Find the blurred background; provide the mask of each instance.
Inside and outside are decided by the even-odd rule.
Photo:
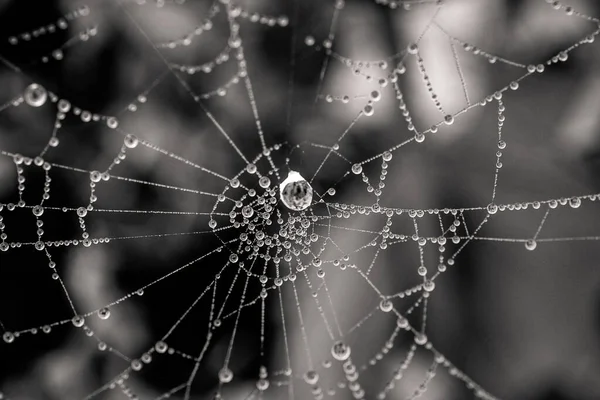
[[[445,33],[492,54],[523,65],[543,63],[596,30],[598,25],[540,0],[450,0],[396,7],[365,0],[337,1],[257,0],[236,2],[250,14],[238,20],[248,71],[266,144],[286,143],[274,156],[284,179],[288,167],[301,172],[321,196],[332,186],[337,193],[326,201],[367,206],[376,201],[359,177],[348,173],[353,165],[412,138],[391,82],[383,87],[377,81],[389,75],[409,44],[416,41],[433,90],[447,114],[456,114],[467,106],[461,75],[472,105],[523,75],[526,70],[470,53]],[[231,34],[223,11],[211,17],[212,1],[139,1],[1,0],[0,5],[0,97],[0,150],[36,157],[47,144],[55,125],[56,105],[49,101],[40,108],[10,105],[33,81],[91,114],[118,116],[118,129],[68,113],[56,135],[61,143],[43,155],[46,161],[87,171],[105,171],[119,152],[126,134],[130,134],[229,178],[247,166],[207,115],[207,110],[249,159],[256,158],[262,150],[245,82],[224,86],[238,71],[232,54],[206,71],[180,72],[178,66],[205,65],[221,54]],[[574,240],[538,241],[535,251],[526,251],[523,241],[472,240],[461,250],[454,265],[441,275],[427,303],[427,337],[454,365],[498,399],[600,399],[600,245],[600,208],[588,199],[577,209],[559,206],[549,212],[538,238]],[[600,54],[597,41],[574,49],[566,59],[520,81],[518,90],[504,93],[503,153],[495,200],[498,205],[598,194],[600,159]],[[12,343],[0,343],[0,392],[9,399],[84,399],[116,376],[162,337],[212,281],[228,259],[224,252],[211,255],[112,308],[108,321],[91,316],[85,321],[92,338],[69,323],[55,326],[50,333],[24,334]],[[90,246],[55,246],[49,250],[76,309],[81,313],[99,309],[222,245],[213,233],[139,237],[207,230],[209,213],[215,203],[214,197],[114,178],[98,184],[96,209],[184,211],[188,215],[92,212],[85,217],[89,236],[115,238],[108,243]],[[318,370],[324,398],[352,399],[340,363],[327,367],[332,343],[312,293],[319,284],[312,270],[313,288],[298,280],[296,296],[288,281],[282,286],[283,312],[275,294],[269,294],[265,318],[265,356],[260,356],[261,315],[258,303],[216,329],[191,387],[191,399],[213,398],[235,325],[236,334],[229,366],[236,376],[221,391],[224,398],[253,398],[261,364],[268,368],[271,385],[262,398],[314,398],[302,376],[307,370],[306,343]],[[497,103],[470,109],[421,143],[412,142],[392,153],[380,206],[413,209],[485,207],[492,199],[498,138]],[[381,353],[396,325],[395,315],[376,312],[380,298],[362,278],[326,264],[327,296],[321,290],[317,297],[347,331],[369,315],[344,338],[351,348],[366,398],[376,398],[401,364],[414,338],[410,332],[399,333],[390,349]],[[0,253],[0,319],[4,331],[16,332],[72,318],[73,314],[62,287],[52,279],[47,258],[30,245]],[[396,294],[418,283],[419,250],[414,241],[360,251],[386,223],[383,217],[356,215],[333,222],[352,229],[328,231],[315,225],[316,232],[337,242],[382,293]],[[97,399],[156,398],[187,381],[195,363],[181,354],[197,357],[205,346],[211,299],[199,302],[167,341],[177,355],[154,355],[153,361],[113,388],[95,394]],[[146,146],[137,146],[110,172],[116,176],[218,194],[225,182]],[[46,241],[69,240],[82,237],[75,213],[59,211],[89,204],[89,174],[55,167],[50,170],[50,197],[43,218]],[[408,56],[398,85],[418,131],[444,119],[431,100],[415,57]],[[497,213],[478,232],[478,237],[520,239],[533,238],[548,207]],[[403,377],[387,394],[387,399],[411,399],[432,362],[431,353],[419,348]],[[421,399],[472,399],[473,392],[441,365]],[[37,241],[35,219],[29,207],[8,212],[6,206],[0,212],[10,242]],[[223,274],[215,305],[226,304],[224,315],[237,309],[244,286],[234,269]],[[0,156],[0,204],[19,201],[16,169],[11,156]],[[38,205],[45,181],[41,168],[25,167],[25,204]],[[317,168],[375,90],[382,92],[372,116],[359,118],[339,143],[339,154]],[[79,16],[65,20],[66,28],[25,40],[21,35],[55,22],[77,9]],[[457,235],[466,236],[480,226],[486,211],[465,212]],[[387,60],[387,69],[362,64],[358,74],[339,60],[341,56],[356,60]],[[439,236],[438,216],[426,214],[417,222],[424,235]],[[586,15],[600,16],[600,3],[574,0],[567,5]],[[413,222],[405,215],[395,216],[391,231],[413,235]],[[431,274],[437,270],[437,245],[424,246],[425,263]],[[379,182],[381,159],[363,165],[370,182]],[[328,37],[335,12],[333,49],[338,57],[327,57],[322,44]],[[341,250],[328,243],[321,259],[339,259]],[[226,92],[195,103],[190,93],[211,93],[226,88]],[[274,26],[252,20],[252,13],[276,17]],[[394,306],[403,313],[416,299],[394,299]],[[185,44],[185,37],[200,25],[204,31]],[[293,389],[282,370],[292,367]],[[245,297],[254,299],[261,288],[256,284]],[[455,218],[445,214],[442,222],[447,229]],[[420,327],[418,308],[409,320]],[[99,351],[99,341],[116,351]],[[461,246],[448,243],[449,255]],[[170,396],[184,399],[184,389]],[[270,168],[262,158],[258,170]]]

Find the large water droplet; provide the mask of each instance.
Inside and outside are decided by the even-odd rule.
[[[46,89],[40,85],[34,83],[28,86],[25,91],[24,96],[25,102],[29,105],[33,107],[38,107],[42,106],[46,102],[48,95]]]
[[[340,341],[336,341],[333,345],[331,349],[331,353],[334,358],[339,361],[344,361],[348,359],[351,353],[351,348],[347,345]]]
[[[296,171],[290,171],[287,178],[280,184],[280,198],[284,205],[288,208],[295,211],[300,211],[304,210],[310,206],[312,202],[313,190],[310,184]]]
[[[3,335],[3,340],[7,343],[11,343],[14,341],[15,337],[13,333],[11,332],[5,332]]]
[[[103,308],[99,310],[98,313],[99,318],[105,320],[109,318],[111,314],[110,310],[107,308]]]
[[[219,371],[218,375],[220,383],[227,383],[232,381],[233,377],[233,373],[229,368],[225,367],[224,367]]]

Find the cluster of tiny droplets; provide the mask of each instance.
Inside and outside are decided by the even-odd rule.
[[[373,0],[376,4],[384,6],[389,8],[392,10],[402,9],[406,11],[410,11],[414,5],[432,4],[438,4],[438,5],[442,4],[443,0],[416,0],[418,1],[410,0]]]
[[[140,6],[144,5],[149,4],[153,5],[158,8],[162,8],[170,4],[179,5],[183,5],[188,1],[186,0],[130,0]]]
[[[436,24],[451,42],[467,105],[471,106],[454,44],[458,44],[466,53],[485,58],[490,63],[501,62],[528,72],[475,105],[483,106],[494,101],[498,103],[498,146],[492,201],[488,206],[470,209],[406,209],[380,206],[380,200],[396,146],[371,159],[351,164],[345,176],[357,175],[375,198],[373,205],[367,206],[328,202],[322,197],[316,202],[326,206],[331,213],[327,217],[314,215],[311,209],[299,211],[282,209],[277,186],[282,180],[270,154],[284,149],[282,145],[264,146],[263,151],[232,179],[226,178],[226,185],[221,194],[212,194],[216,199],[207,225],[222,244],[200,259],[217,252],[229,252],[225,267],[232,265],[248,279],[257,279],[261,286],[259,296],[249,304],[261,302],[260,355],[263,362],[265,337],[265,302],[271,291],[280,291],[284,284],[296,290],[295,282],[298,277],[305,277],[324,322],[328,324],[323,304],[319,302],[318,291],[325,286],[326,264],[361,275],[366,281],[376,260],[364,271],[352,262],[348,253],[329,261],[322,258],[331,239],[318,233],[317,227],[332,220],[345,220],[357,215],[386,215],[385,223],[377,235],[366,247],[375,247],[376,254],[394,244],[412,241],[418,245],[421,261],[415,272],[423,279],[421,283],[393,294],[385,295],[376,290],[381,298],[376,310],[396,317],[395,329],[381,348],[363,365],[356,364],[351,357],[352,347],[343,340],[343,334],[332,338],[331,357],[342,365],[345,380],[337,382],[338,389],[349,389],[354,398],[361,399],[367,395],[359,381],[360,373],[377,364],[393,349],[396,338],[402,330],[413,334],[413,342],[403,360],[377,396],[378,400],[385,399],[410,366],[419,346],[431,352],[433,360],[420,383],[408,398],[412,400],[423,395],[441,365],[451,376],[460,380],[479,398],[489,400],[495,399],[435,349],[425,333],[429,295],[434,291],[436,276],[447,271],[462,248],[477,235],[484,223],[497,212],[546,208],[545,213],[534,235],[528,239],[514,241],[524,243],[527,250],[536,250],[538,236],[550,211],[560,206],[579,208],[583,200],[596,201],[599,196],[593,195],[498,205],[495,199],[502,154],[507,145],[502,138],[505,108],[502,98],[505,90],[519,90],[519,81],[531,74],[545,72],[545,64],[525,65],[491,54],[449,34]],[[29,245],[46,255],[52,278],[63,285],[49,248],[80,245],[86,247],[110,242],[111,238],[92,238],[88,228],[90,212],[94,211],[98,188],[111,178],[111,169],[126,160],[127,152],[141,144],[150,149],[181,160],[178,156],[120,130],[118,119],[82,110],[35,83],[11,103],[15,107],[24,103],[35,108],[45,105],[48,99],[57,106],[56,122],[47,146],[39,156],[31,157],[1,152],[11,157],[16,167],[18,203],[0,204],[0,251]],[[88,204],[73,208],[62,207],[62,212],[76,215],[82,233],[79,240],[44,241],[43,218],[47,211],[56,211],[56,207],[45,207],[45,201],[50,198],[51,172],[53,165],[43,159],[45,152],[60,145],[57,133],[69,112],[86,122],[104,122],[109,129],[125,135],[122,146],[110,165],[103,171],[89,171],[90,198]],[[427,133],[436,133],[440,125],[452,125],[456,116],[446,112],[433,88],[417,43],[411,43],[403,51],[384,60],[360,61],[344,57],[333,50],[335,37],[333,26],[328,36],[318,47],[313,36],[305,36],[305,44],[340,62],[357,76],[379,85],[366,96],[317,94],[327,102],[340,101],[347,104],[352,99],[368,99],[359,116],[372,116],[383,91],[391,83],[409,131],[415,132],[414,142],[422,143]],[[170,49],[189,45],[213,27],[213,18],[224,9],[231,29],[227,45],[213,60],[200,65],[167,64],[171,69],[189,75],[199,72],[209,73],[232,57],[239,69],[227,82],[211,92],[200,94],[190,93],[197,103],[215,96],[225,96],[232,85],[245,82],[252,106],[256,107],[249,77],[237,20],[241,19],[271,27],[289,25],[287,16],[273,17],[247,11],[227,0],[221,0],[222,5],[214,3],[203,23],[182,38],[153,45],[155,49]],[[414,56],[423,82],[434,104],[442,115],[442,121],[421,132],[415,126],[398,82],[407,70],[405,60],[406,56]],[[98,351],[120,352],[98,338],[86,324],[86,318],[95,314],[101,321],[111,317],[111,307],[136,295],[142,297],[145,289],[157,283],[159,279],[114,302],[91,312],[80,314],[74,309],[71,319],[20,331],[4,331],[3,341],[10,344],[24,333],[50,333],[53,326],[70,323],[98,341]],[[182,352],[167,344],[168,333],[135,359],[127,359],[130,367],[111,381],[105,388],[112,390],[117,389],[131,399],[139,398],[127,381],[132,373],[139,372],[161,354],[175,355],[192,360],[198,365],[201,359]],[[2,213],[29,207],[36,220],[37,241],[30,243],[9,241]],[[9,42],[14,45],[67,27],[69,21],[89,14],[89,8],[82,7],[52,24],[9,38]],[[592,43],[600,31],[600,22],[558,2],[546,0],[553,8],[596,23],[599,29],[546,61],[546,65],[567,61],[569,52],[583,44]],[[27,205],[22,197],[26,189],[25,172],[27,167],[43,168],[45,176],[43,193],[37,204]],[[272,387],[286,386],[275,377],[299,378],[289,366],[281,371],[269,371],[263,364],[258,371],[256,389],[261,393]],[[318,369],[311,361],[309,369],[301,376],[316,399],[336,395],[336,389],[324,388]],[[241,312],[224,314],[223,308],[214,311],[217,281],[221,280],[219,272],[206,291],[213,287],[208,339],[228,319],[233,319]],[[426,237],[419,233],[418,221],[428,214],[439,220],[441,236]],[[444,4],[440,0],[424,1],[373,0],[377,5],[408,10],[418,4]],[[440,260],[433,274],[424,263],[424,250],[429,244],[437,245]],[[487,212],[484,222],[469,233],[464,213],[479,210]],[[414,233],[396,233],[393,216],[409,217],[414,227]],[[217,375],[221,385],[232,382],[235,377],[227,358]],[[371,183],[365,164],[381,157],[379,178],[376,184]],[[412,306],[401,314],[395,309],[393,300],[407,298],[419,293]],[[148,94],[160,79],[130,103],[126,110],[134,113],[140,104],[146,103]],[[226,242],[220,238],[220,231],[231,227],[239,233],[235,240]],[[413,327],[407,318],[419,308],[423,311],[421,327]],[[388,70],[388,65],[396,66],[387,76],[377,79],[368,69]],[[81,32],[78,39],[83,42],[98,32],[96,27]],[[314,269],[321,283],[315,288],[308,277],[308,269]],[[460,248],[449,257],[445,257],[447,239]],[[158,1],[154,5],[161,7],[168,3],[183,5],[186,0]],[[344,0],[337,0],[334,5],[335,16],[344,8]],[[51,52],[55,60],[63,60],[63,47]],[[332,366],[331,359],[327,358],[320,363],[324,371]],[[166,397],[184,387],[187,399],[193,374],[187,385],[168,393]],[[265,262],[261,272],[252,269],[258,259]],[[443,215],[451,215],[452,221],[448,229],[444,225]],[[339,155],[339,140],[328,149]],[[336,189],[331,186],[324,194],[335,197]],[[266,172],[258,165],[272,163]],[[360,328],[365,322],[360,321],[350,331]],[[240,305],[248,295],[244,288]],[[245,186],[249,181],[255,183],[251,189]],[[135,0],[139,5],[146,4],[146,0]],[[255,116],[261,136],[260,120]],[[306,336],[305,328],[301,320],[301,329]],[[228,223],[216,221],[228,218]],[[226,295],[232,294],[233,284]]]
[[[83,5],[76,10],[66,14],[54,23],[34,29],[30,31],[24,32],[18,35],[9,37],[8,42],[12,45],[17,45],[21,42],[27,42],[45,35],[54,33],[58,31],[66,31],[69,27],[70,22],[78,18],[89,16],[90,10],[87,5]],[[43,63],[47,63],[51,60],[60,61],[64,58],[64,50],[69,47],[74,45],[78,41],[84,42],[97,35],[98,31],[97,26],[93,26],[82,31],[75,37],[69,40],[60,47],[54,49],[47,55],[42,56],[39,60]]]
[[[226,62],[230,59],[230,54],[233,48],[228,44],[214,59],[199,65],[189,65],[171,64],[172,67],[180,71],[188,74],[193,75],[199,72],[202,72],[206,74],[213,72],[214,68]],[[236,41],[231,44],[235,45]]]
[[[52,59],[56,61],[61,61],[64,57],[64,50],[68,47],[73,46],[77,40],[83,42],[87,41],[92,37],[96,36],[98,32],[98,28],[95,26],[93,27],[87,28],[79,33],[74,39],[67,42],[61,47],[55,49],[48,54],[50,55],[42,56],[41,59],[41,63],[48,63]]]
[[[66,14],[62,18],[57,19],[55,23],[48,24],[29,31],[23,32],[17,35],[11,36],[8,38],[8,42],[12,45],[17,45],[21,42],[28,42],[34,39],[63,30],[67,30],[69,27],[69,23],[74,20],[89,15],[90,11],[89,7],[86,5],[82,5],[78,9]]]
[[[431,81],[427,73],[424,61],[420,54],[417,44],[413,43],[408,46],[407,50],[408,54],[414,55],[416,58],[418,67],[422,78],[429,93],[431,99],[438,110],[445,116],[446,114],[441,104],[437,94],[435,92]]]
[[[216,96],[224,97],[230,88],[246,78],[247,74],[245,59],[241,45],[242,42],[239,36],[239,25],[236,21],[230,24],[230,35],[227,44],[221,52],[213,59],[198,65],[187,65],[171,63],[170,67],[190,75],[193,75],[200,72],[207,74],[213,72],[215,68],[224,63],[229,61],[231,52],[235,52],[234,59],[237,61],[238,67],[237,73],[232,76],[228,81],[211,91],[204,93],[194,95],[195,101],[206,100]],[[285,27],[289,23],[287,17],[274,18],[255,13],[251,14],[239,7],[229,5],[227,9],[228,18],[232,20],[246,16],[249,21],[254,22],[260,22],[270,26],[276,26]],[[212,19],[219,12],[220,8],[215,4],[209,12],[209,16],[201,26],[197,28],[180,41],[172,41],[158,46],[173,49],[182,45],[190,45],[193,37],[198,36],[203,32],[212,29],[213,24]],[[135,105],[133,110],[130,105],[130,111],[135,111]]]
[[[136,99],[135,102],[130,103],[127,107],[127,110],[131,112],[135,112],[137,111],[140,104],[143,104],[147,102],[147,98],[146,94],[141,94],[143,95],[139,95]]]

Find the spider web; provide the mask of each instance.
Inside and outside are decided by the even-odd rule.
[[[428,311],[445,278],[461,268],[461,255],[477,242],[535,250],[561,242],[596,241],[600,236],[575,233],[571,236],[544,236],[547,221],[559,213],[595,212],[596,193],[569,193],[562,196],[500,202],[505,164],[511,145],[504,128],[513,92],[592,43],[600,31],[600,21],[560,3],[540,1],[539,8],[588,22],[586,34],[544,62],[529,65],[505,58],[452,34],[438,19],[448,5],[440,1],[373,1],[386,13],[426,11],[431,15],[421,32],[403,50],[382,59],[365,61],[346,56],[336,47],[340,21],[347,6],[342,0],[327,3],[326,29],[303,24],[297,1],[288,8],[289,14],[265,14],[227,0],[201,5],[189,2],[136,0],[93,7],[81,6],[54,21],[6,38],[9,48],[0,59],[6,71],[26,82],[26,89],[9,90],[1,111],[19,132],[18,123],[40,119],[40,131],[1,149],[3,168],[11,168],[11,190],[0,203],[0,276],[15,276],[15,268],[26,269],[26,278],[46,289],[42,298],[28,292],[27,299],[4,300],[0,313],[5,368],[10,369],[23,351],[41,340],[51,350],[64,338],[81,341],[69,360],[71,381],[78,380],[77,359],[103,355],[109,365],[88,394],[65,389],[66,398],[189,398],[209,395],[215,398],[416,398],[459,386],[481,400],[500,398],[473,377],[478,372],[463,370],[429,338]],[[89,25],[41,55],[26,47],[70,30],[112,6],[153,61],[140,90],[106,114],[62,96],[51,76],[37,80],[35,71],[67,61],[69,52],[102,35],[103,23]],[[484,154],[492,169],[484,188],[488,200],[464,206],[408,207],[393,193],[403,186],[395,180],[399,168],[409,168],[403,157],[409,149],[429,144],[477,109],[492,110],[495,123],[484,128],[492,151]],[[246,51],[245,30],[292,30],[284,103],[273,99],[259,63]],[[451,51],[462,106],[455,112],[438,92],[420,43],[433,34],[442,35]],[[171,119],[156,127],[144,126],[140,116],[159,111],[170,89],[198,124],[202,139],[181,145],[170,139],[168,130],[184,129]],[[462,63],[468,58],[502,66],[515,77],[482,98],[474,98]],[[326,107],[339,107],[342,121],[304,126],[306,140],[296,141],[276,133],[263,116],[267,107],[276,107],[287,130]],[[371,146],[355,152],[351,136],[393,103],[404,131],[374,138]],[[199,25],[180,36],[157,40],[141,14],[156,22],[173,9],[189,7]],[[279,186],[295,170],[315,189],[311,207],[300,212],[282,205]],[[520,237],[483,235],[494,221],[523,213],[534,213],[538,222]],[[417,107],[404,83],[414,73],[437,118],[426,123],[410,112]],[[83,301],[88,285],[112,285],[113,264],[122,262],[129,271],[122,288]],[[316,94],[298,93],[296,82],[304,60],[318,58]],[[77,151],[81,140],[96,140],[112,150],[109,156]],[[332,70],[367,90],[357,94],[326,79]],[[207,62],[188,49],[206,43],[223,45]],[[397,258],[408,265],[384,273],[385,258]],[[320,140],[320,129],[336,131],[334,140]],[[8,386],[2,398],[16,398],[20,389]],[[242,134],[229,114],[235,114],[245,121]],[[9,51],[24,48],[28,63]],[[150,326],[161,334],[151,338],[141,327]],[[299,99],[309,98],[308,110],[298,110]],[[111,254],[133,252],[133,260]],[[410,252],[411,262],[396,255]],[[75,236],[62,237],[61,227]],[[347,311],[356,305],[361,315]],[[26,256],[33,265],[21,265]],[[52,113],[53,121],[39,115]]]

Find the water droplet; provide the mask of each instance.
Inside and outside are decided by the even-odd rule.
[[[331,349],[331,353],[334,358],[339,361],[343,361],[347,360],[350,356],[351,352],[351,348],[347,345],[340,341],[336,341],[333,345]]]
[[[126,147],[131,148],[136,148],[139,143],[139,141],[137,137],[133,135],[129,134],[125,137],[124,143]]]
[[[444,121],[446,125],[452,125],[454,122],[454,117],[451,115],[449,114],[444,117]]]
[[[32,210],[33,214],[38,217],[44,214],[44,208],[40,205],[36,205]]]
[[[287,16],[281,16],[277,18],[277,22],[279,26],[284,27],[285,27],[289,24],[289,20]]]
[[[362,165],[357,163],[352,165],[352,172],[355,174],[361,174],[362,172]]]
[[[301,211],[306,209],[312,204],[313,190],[310,184],[296,171],[290,171],[287,178],[280,184],[280,198],[284,205],[288,208],[295,211]]]
[[[563,62],[568,60],[568,55],[567,53],[563,51],[564,52],[560,52],[558,56],[558,59]]]
[[[254,212],[253,208],[250,206],[245,206],[244,208],[243,206],[242,213],[243,217],[247,218],[251,218],[253,216]]]
[[[233,373],[229,368],[225,367],[224,367],[219,371],[218,375],[219,381],[222,383],[228,383],[232,381],[233,377]]]
[[[85,320],[82,316],[78,315],[76,316],[74,316],[71,321],[74,326],[77,327],[81,327],[84,325],[85,321]]]
[[[414,338],[415,343],[419,345],[425,345],[428,341],[428,339],[426,335],[422,333],[417,333]]]
[[[271,182],[269,178],[266,176],[264,176],[259,179],[259,186],[265,189],[269,187]]]
[[[402,317],[402,316],[397,319],[397,326],[404,329],[405,328],[409,326],[407,318]]]
[[[427,292],[432,292],[435,288],[435,284],[432,280],[428,280],[423,283],[423,289]]]
[[[64,56],[64,54],[62,50],[61,49],[57,49],[52,52],[52,57],[56,60],[62,60]]]
[[[319,380],[319,376],[317,372],[313,370],[308,370],[304,375],[304,379],[307,384],[312,385],[316,385]]]
[[[536,241],[532,239],[530,239],[525,242],[525,248],[528,250],[532,251],[536,249],[537,245]]]
[[[71,107],[71,105],[69,101],[64,99],[60,99],[58,103],[58,110],[63,113],[65,113],[69,111]]]
[[[77,215],[82,218],[86,216],[87,214],[87,209],[84,207],[79,207],[77,210]]]
[[[100,181],[102,178],[102,176],[100,172],[98,171],[91,171],[90,174],[90,180],[95,183],[100,182]]]
[[[228,42],[228,43],[231,48],[239,48],[242,43],[241,38],[237,37],[232,37]]]
[[[569,201],[569,205],[573,208],[579,208],[581,205],[581,199],[578,197],[572,197]]]
[[[370,95],[371,100],[375,101],[379,101],[381,98],[381,92],[377,90],[375,90],[371,92]]]
[[[103,308],[99,310],[98,313],[99,318],[105,320],[109,318],[111,314],[110,310],[107,308]]]
[[[256,386],[259,391],[264,391],[268,389],[270,384],[269,380],[262,378],[257,381]]]
[[[158,353],[162,354],[166,352],[168,348],[167,344],[163,341],[159,341],[155,344],[155,348]]]
[[[109,117],[106,122],[108,127],[112,129],[114,129],[118,127],[118,122],[117,118],[113,117]]]
[[[45,88],[40,85],[34,83],[28,86],[25,91],[24,96],[25,102],[29,105],[33,107],[39,107],[43,105],[46,101],[48,96]]]
[[[137,359],[135,359],[131,361],[131,366],[132,370],[136,371],[140,371],[143,367],[143,365],[141,361]]]
[[[12,332],[8,332],[8,331],[3,334],[3,340],[7,343],[11,343],[14,341],[15,337],[15,336]]]
[[[407,50],[409,54],[415,55],[417,54],[419,49],[418,50],[418,46],[416,43],[412,43],[408,45]]]

